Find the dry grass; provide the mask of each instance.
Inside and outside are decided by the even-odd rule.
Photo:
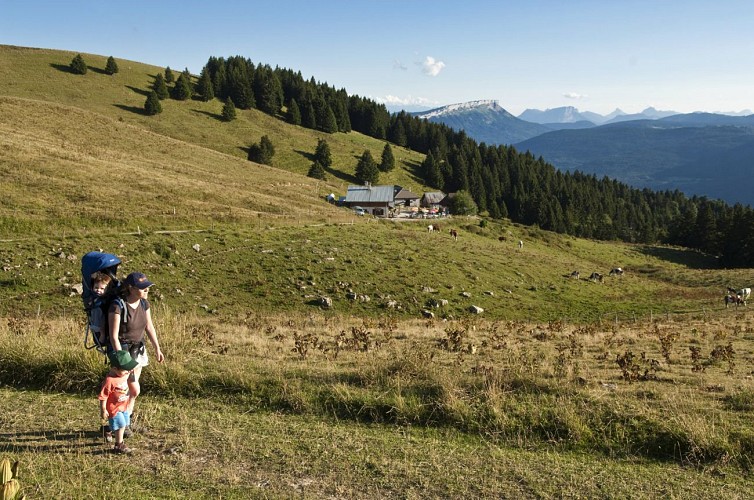
[[[135,455],[129,462],[108,455],[91,432],[97,422],[93,391],[104,370],[100,358],[69,342],[80,332],[77,321],[6,319],[0,326],[0,380],[9,387],[0,392],[4,412],[0,417],[6,452],[28,464],[25,481],[43,496],[59,496],[71,482],[82,495],[111,496],[139,478],[131,493],[137,497],[172,497],[182,490],[190,497],[291,496],[404,497],[446,496],[521,497],[596,496],[706,496],[727,490],[729,498],[745,497],[754,439],[748,424],[754,410],[752,379],[752,320],[749,314],[695,320],[598,326],[555,323],[399,321],[384,319],[246,315],[233,322],[218,322],[156,309],[155,315],[169,362],[145,370],[144,397],[140,400]],[[107,494],[88,484],[83,469],[119,470]],[[640,376],[628,377],[615,360],[628,351],[636,353]],[[715,348],[730,344],[734,353],[729,359],[714,358]],[[696,370],[688,347],[699,347],[704,370]]]

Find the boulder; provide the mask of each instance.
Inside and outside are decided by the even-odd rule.
[[[471,312],[473,314],[480,314],[484,312],[483,308],[473,305],[469,307],[469,312]]]

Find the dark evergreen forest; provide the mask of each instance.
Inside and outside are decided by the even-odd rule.
[[[299,71],[254,64],[247,58],[235,56],[227,58],[211,57],[203,70],[196,90],[201,98],[231,99],[238,109],[254,108],[297,125],[330,133],[355,131],[427,154],[417,173],[432,187],[447,193],[466,191],[471,194],[479,209],[494,218],[508,217],[513,221],[579,237],[642,243],[663,243],[688,247],[719,257],[720,265],[726,267],[751,267],[754,263],[754,212],[749,206],[733,205],[697,196],[689,197],[678,191],[656,191],[634,188],[606,177],[601,179],[578,172],[561,172],[540,157],[536,158],[528,152],[519,152],[510,146],[489,146],[471,139],[462,131],[456,131],[444,125],[431,123],[404,112],[391,114],[384,105],[317,81],[304,79]]]

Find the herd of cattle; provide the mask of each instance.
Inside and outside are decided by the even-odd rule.
[[[588,279],[595,282],[602,282],[604,278],[603,274],[596,272],[592,272]],[[610,270],[609,276],[619,276],[624,274],[624,269],[617,267]],[[577,269],[570,274],[565,276],[574,279],[580,279],[580,273]]]

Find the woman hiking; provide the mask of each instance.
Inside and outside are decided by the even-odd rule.
[[[116,300],[112,302],[108,315],[110,345],[113,352],[127,350],[138,364],[132,371],[128,380],[130,398],[128,410],[132,414],[135,401],[140,392],[139,378],[143,367],[148,365],[149,361],[144,341],[145,333],[155,351],[155,356],[158,363],[162,363],[164,359],[151,316],[150,305],[147,299],[149,289],[153,284],[143,273],[133,272],[127,276],[124,282],[123,301]]]

